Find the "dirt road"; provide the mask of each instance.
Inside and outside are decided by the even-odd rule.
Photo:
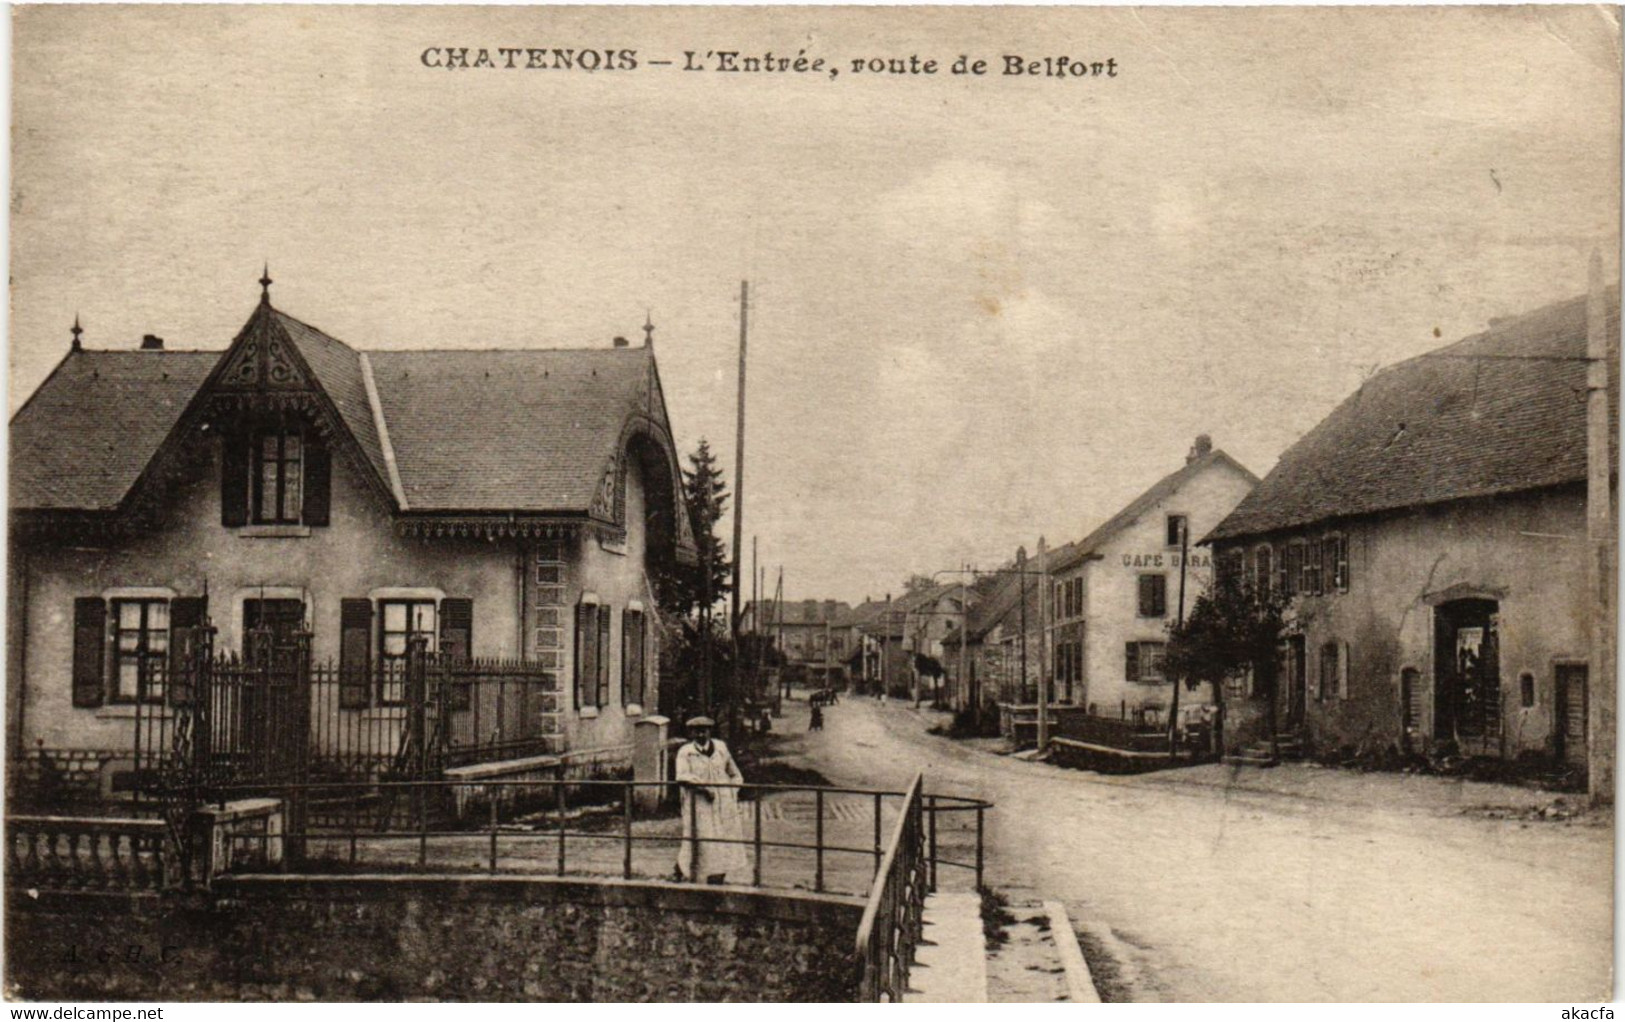
[[[1129,778],[1105,777],[1002,757],[926,733],[923,717],[906,707],[853,696],[826,711],[826,730],[806,735],[802,708],[791,709],[783,725],[796,736],[788,752],[839,783],[903,786],[917,769],[926,773],[931,790],[989,798],[998,805],[988,823],[988,881],[1061,899],[1077,921],[1096,932],[1122,993],[1137,1000],[1384,1001],[1595,1001],[1608,994],[1612,956],[1612,828],[1463,816],[1462,807],[1507,796],[1508,789],[1421,777],[1352,775],[1305,766],[1280,767],[1267,790],[1236,768],[1210,766]]]

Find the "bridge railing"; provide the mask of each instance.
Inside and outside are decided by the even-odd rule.
[[[856,938],[856,958],[859,965],[858,1000],[896,1002],[905,993],[914,951],[921,935],[924,898],[932,885],[921,774],[917,775],[907,791],[879,870],[877,870]]]
[[[740,849],[727,873],[726,883],[867,896],[880,872],[896,821],[912,812],[931,822],[919,826],[928,871],[961,870],[980,885],[985,803],[969,798],[851,787],[761,784],[709,785],[737,792],[739,830],[729,836],[700,825],[701,800],[677,802],[671,782],[573,779],[504,779],[306,783],[259,788],[239,794],[282,799],[291,808],[282,831],[231,835],[228,839],[243,853],[232,860],[268,861],[264,846],[276,840],[291,851],[280,868],[290,871],[486,872],[672,879],[681,864],[727,845]]]

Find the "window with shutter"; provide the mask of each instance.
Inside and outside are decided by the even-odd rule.
[[[1255,552],[1255,566],[1254,587],[1259,594],[1266,594],[1270,592],[1274,582],[1272,559],[1272,548],[1268,545],[1262,545]]]
[[[87,597],[74,600],[74,626],[72,700],[74,706],[90,708],[103,705],[105,694],[104,667],[105,663],[106,603],[99,597]]]
[[[1330,698],[1337,693],[1339,681],[1339,646],[1334,642],[1327,642],[1321,648],[1319,668],[1316,680],[1316,698],[1322,700]]]
[[[109,697],[114,703],[162,702],[169,664],[170,606],[168,599],[114,599],[112,603],[114,645],[112,682]]]
[[[577,605],[575,627],[576,636],[575,653],[575,694],[577,710],[597,706],[597,684],[599,650],[597,603],[582,603]]]
[[[622,693],[623,703],[643,705],[645,696],[645,641],[644,614],[638,610],[628,609],[623,614]]]
[[[192,682],[197,644],[197,630],[205,626],[207,621],[207,598],[185,597],[172,600],[170,611],[171,638],[170,643],[170,700],[176,705],[190,705],[193,694]]]
[[[608,605],[600,605],[598,609],[598,626],[597,692],[596,705],[602,707],[610,704],[610,672],[611,660],[610,651],[612,610]]]
[[[1327,553],[1328,591],[1347,592],[1349,580],[1348,545],[1347,536],[1339,534],[1326,538]]]
[[[229,527],[239,527],[247,524],[249,512],[249,458],[248,441],[240,434],[227,432],[222,437],[221,515],[222,525]]]
[[[370,706],[371,682],[372,626],[373,609],[371,600],[364,598],[341,599],[339,704],[342,709],[360,709]]]
[[[1159,574],[1139,575],[1138,584],[1138,613],[1140,617],[1162,617],[1166,615],[1166,576]]]
[[[472,600],[465,598],[448,598],[440,601],[440,633],[439,652],[445,660],[454,663],[464,663],[471,659]],[[449,686],[445,694],[447,708],[454,711],[469,710],[472,705],[472,684],[467,681],[457,680],[457,674],[447,674],[443,683]]]
[[[313,434],[307,434],[306,439],[303,486],[302,523],[307,526],[327,526],[330,522],[331,486],[331,452],[325,442]]]
[[[1138,643],[1128,642],[1125,646],[1125,678],[1129,681],[1138,681],[1140,676],[1139,653]]]
[[[1343,642],[1340,649],[1338,682],[1339,686],[1338,694],[1340,698],[1345,699],[1349,698],[1351,661],[1349,643]]]

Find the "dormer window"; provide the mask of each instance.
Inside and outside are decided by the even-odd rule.
[[[291,425],[266,425],[226,435],[223,444],[221,504],[222,524],[230,527],[250,526],[282,529],[328,525],[330,513],[331,459],[328,447],[314,430]]]
[[[302,521],[303,465],[304,461],[302,433],[295,431],[266,431],[255,434],[253,446],[253,520],[255,524],[298,524]]]

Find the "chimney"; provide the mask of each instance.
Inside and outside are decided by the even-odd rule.
[[[1197,436],[1187,456],[1187,465],[1212,453],[1213,448],[1211,436],[1205,433]]]
[[[162,338],[156,335],[150,334],[145,334],[141,343],[141,350],[150,350],[159,351],[164,350],[164,342]]]
[[[623,336],[617,336],[613,338],[613,347],[618,349],[621,348],[625,348],[629,346],[628,340]]]

